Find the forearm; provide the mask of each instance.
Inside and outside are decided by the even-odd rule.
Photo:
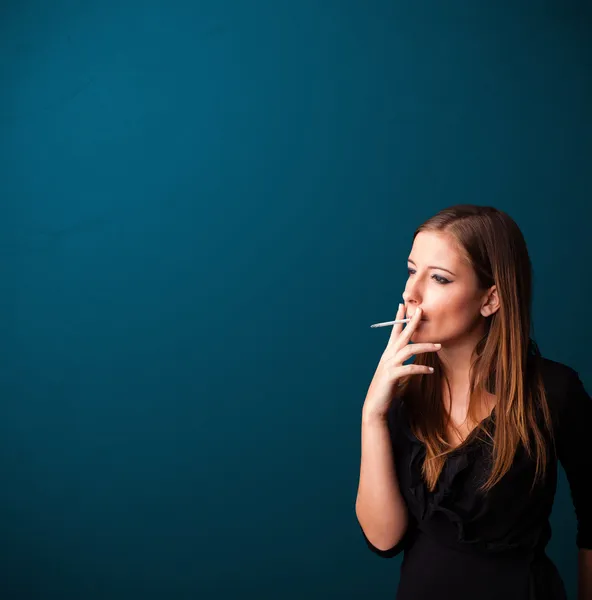
[[[592,600],[592,549],[587,549],[581,548],[578,553],[578,600]]]
[[[362,418],[361,459],[359,484],[356,502],[356,516],[369,541],[380,550],[387,550],[394,546],[403,536],[407,527],[407,510],[400,491],[396,474],[392,448],[388,425],[385,418]]]

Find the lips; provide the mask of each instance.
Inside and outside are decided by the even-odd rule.
[[[423,317],[419,320],[422,321],[426,321],[429,320]],[[408,318],[413,318],[415,314],[415,313],[412,315],[408,315],[407,314]]]

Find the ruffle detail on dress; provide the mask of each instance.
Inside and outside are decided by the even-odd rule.
[[[429,492],[421,475],[422,465],[426,455],[425,445],[415,436],[406,422],[401,431],[410,442],[410,450],[407,477],[409,484],[408,490],[415,501],[412,509],[419,523],[428,521],[438,513],[442,514],[455,526],[457,534],[457,542],[465,544],[482,543],[479,537],[471,534],[471,524],[487,511],[486,502],[477,492],[467,494],[467,489],[476,489],[483,481],[469,481],[480,469],[471,468],[476,460],[484,460],[485,442],[475,437],[459,447],[448,456],[434,492]],[[512,548],[506,543],[500,543],[498,549],[496,543],[488,543],[486,548],[493,551]],[[484,426],[489,429],[495,420],[493,416],[484,421]]]

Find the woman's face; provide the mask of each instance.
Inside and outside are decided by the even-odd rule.
[[[473,335],[483,327],[488,311],[481,312],[489,291],[479,289],[476,275],[472,267],[463,260],[448,234],[423,231],[416,236],[408,261],[408,277],[403,296],[406,308],[406,317],[412,317],[418,307],[422,308],[424,320],[420,322],[412,338],[411,342],[438,342],[447,345]]]

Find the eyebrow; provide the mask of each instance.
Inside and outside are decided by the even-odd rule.
[[[428,268],[433,269],[437,269],[441,270],[446,271],[451,274],[451,275],[456,276],[453,272],[449,270],[442,267],[436,266],[428,266]],[[415,262],[410,259],[408,259],[408,262],[412,263],[413,265],[417,266]]]

